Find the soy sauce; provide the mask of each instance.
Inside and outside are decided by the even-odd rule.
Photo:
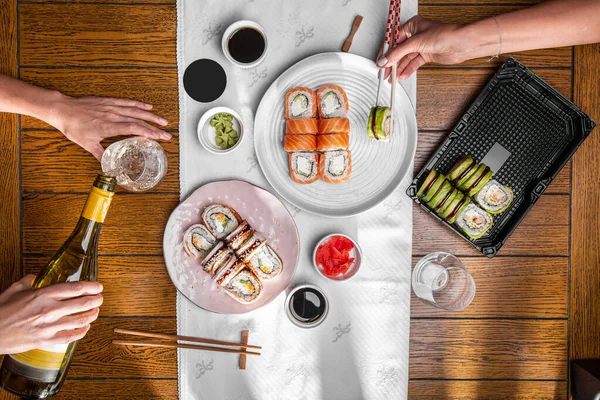
[[[262,55],[265,49],[265,39],[260,32],[252,28],[242,28],[234,33],[228,40],[228,50],[233,59],[241,63],[251,63],[259,59]]]
[[[290,303],[290,309],[293,317],[302,323],[311,323],[320,319],[324,314],[326,310],[326,301],[323,295],[319,292],[311,288],[302,288],[293,294]]]

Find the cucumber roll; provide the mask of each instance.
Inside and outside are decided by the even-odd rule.
[[[498,214],[503,212],[509,207],[513,200],[513,193],[511,189],[501,184],[495,180],[491,180],[485,184],[482,189],[477,192],[474,197],[475,200],[483,209],[492,214]]]
[[[490,229],[493,223],[492,216],[484,210],[474,204],[469,204],[459,216],[456,220],[456,225],[468,236],[473,239],[478,239]]]
[[[391,119],[391,109],[388,107],[372,107],[370,111],[369,116],[367,123],[367,133],[369,137],[375,140],[384,141],[389,141],[391,133],[390,131]]]

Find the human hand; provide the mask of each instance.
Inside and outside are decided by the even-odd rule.
[[[84,338],[90,327],[90,323],[98,318],[99,308],[103,301],[102,293],[103,287],[99,282],[69,282],[37,289],[30,287],[35,277],[29,274],[12,285],[0,295],[0,354],[12,354],[59,344],[65,344]]]
[[[157,139],[169,140],[171,135],[149,124],[151,122],[163,126],[167,125],[168,121],[150,112],[152,105],[133,100],[126,99],[95,97],[87,97],[75,98],[61,95],[59,100],[53,103],[54,113],[48,122],[61,131],[66,137],[86,150],[100,160],[102,156],[104,149],[100,142],[105,138],[124,135],[134,135]]]
[[[383,57],[380,50],[377,63],[378,67],[385,67],[384,77],[389,78],[391,74],[391,66],[397,63],[397,79],[406,79],[422,65],[431,62],[442,64],[456,64],[469,59],[466,51],[468,43],[460,33],[461,25],[447,24],[426,19],[416,15],[401,26],[400,39],[400,44],[392,49]]]

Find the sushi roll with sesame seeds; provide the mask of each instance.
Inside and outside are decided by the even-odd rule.
[[[497,181],[492,179],[484,185],[482,189],[475,194],[474,199],[483,209],[492,214],[498,214],[503,212],[509,207],[513,200],[513,193],[511,189],[501,184]]]
[[[473,239],[477,239],[483,236],[491,227],[493,223],[492,216],[487,212],[474,204],[469,204],[457,218],[455,223],[466,235]]]

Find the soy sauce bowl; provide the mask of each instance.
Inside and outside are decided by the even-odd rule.
[[[318,273],[322,276],[330,280],[338,281],[342,281],[347,280],[351,278],[357,274],[360,268],[362,260],[362,251],[360,247],[356,241],[350,237],[346,235],[338,233],[334,233],[326,236],[319,241],[315,248],[313,252],[313,264]],[[350,253],[351,257],[355,258],[353,263],[345,274],[337,276],[329,276],[324,273],[323,268],[317,262],[316,257],[318,249],[321,245],[333,237],[337,237],[335,236],[340,236],[348,239],[352,242],[354,246],[354,250]]]
[[[198,124],[197,131],[198,138],[203,147],[210,152],[216,154],[227,154],[232,152],[240,146],[244,137],[244,128],[242,118],[237,112],[230,108],[226,107],[216,107],[209,110],[202,115]],[[227,113],[233,116],[232,124],[234,130],[238,131],[238,140],[235,145],[227,149],[222,148],[216,144],[216,129],[209,124],[215,115],[220,113]]]
[[[259,65],[266,57],[268,47],[268,43],[266,33],[262,26],[253,21],[247,20],[242,20],[233,23],[226,29],[223,35],[221,43],[222,50],[228,61],[235,65],[244,69],[250,69]],[[254,61],[246,63],[236,60],[229,51],[229,40],[239,31],[247,28],[257,31],[261,35],[264,42],[264,48],[260,56]]]

